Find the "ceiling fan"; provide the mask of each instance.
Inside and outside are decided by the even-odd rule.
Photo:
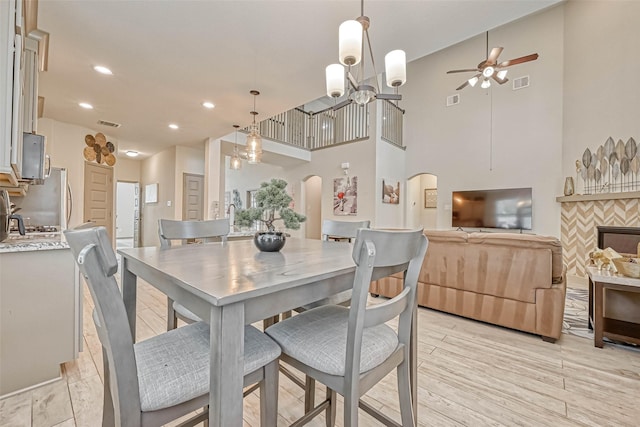
[[[486,88],[490,87],[491,83],[491,79],[502,85],[508,81],[507,74],[507,67],[535,60],[540,56],[536,53],[508,60],[502,62],[498,62],[498,56],[503,52],[503,47],[494,47],[488,55],[486,60],[480,62],[476,68],[453,70],[447,71],[447,74],[467,72],[476,72],[476,74],[459,86],[456,90],[460,90],[469,85],[474,86],[478,81],[482,80],[481,87]],[[488,32],[487,34],[487,51],[488,49]]]

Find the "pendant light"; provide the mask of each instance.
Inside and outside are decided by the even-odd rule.
[[[237,143],[238,132],[239,124],[238,126],[237,124],[232,126],[235,128],[235,142],[234,147],[233,154],[230,160],[230,169],[234,170],[238,170],[242,168],[242,160],[240,156]]]
[[[251,127],[250,132],[247,138],[247,142],[246,146],[248,163],[251,164],[256,164],[261,162],[262,150],[262,139],[258,131],[258,127],[256,123],[255,118],[258,113],[256,110],[256,97],[261,93],[256,90],[251,90],[250,94],[254,96],[254,108],[250,113],[253,117],[253,121]]]

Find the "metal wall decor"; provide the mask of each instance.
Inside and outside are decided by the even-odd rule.
[[[633,137],[629,138],[625,144],[621,138],[617,143],[610,136],[604,144],[600,146],[593,152],[588,148],[583,152],[582,159],[576,160],[576,170],[577,178],[582,178],[584,185],[584,194],[590,194],[612,192],[621,192],[636,191],[640,189],[640,153],[638,149],[638,145]]]

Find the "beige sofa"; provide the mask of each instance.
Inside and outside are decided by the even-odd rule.
[[[459,231],[426,230],[425,234],[430,241],[419,279],[418,288],[418,304],[422,306],[494,324],[540,335],[546,341],[554,342],[560,337],[562,326],[566,288],[565,270],[562,261],[562,246],[557,238],[524,234],[502,233],[470,233]],[[391,276],[372,283],[370,293],[390,297],[396,295],[401,288],[401,276]]]

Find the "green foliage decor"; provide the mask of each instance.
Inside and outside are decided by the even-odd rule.
[[[269,182],[262,182],[260,188],[256,191],[255,198],[257,207],[239,210],[235,214],[235,224],[239,226],[251,226],[254,221],[259,221],[264,223],[270,232],[275,231],[274,222],[279,220],[283,221],[285,227],[289,229],[299,229],[302,222],[306,221],[306,216],[297,213],[288,207],[292,200],[285,190],[287,182],[281,179],[274,179]]]

